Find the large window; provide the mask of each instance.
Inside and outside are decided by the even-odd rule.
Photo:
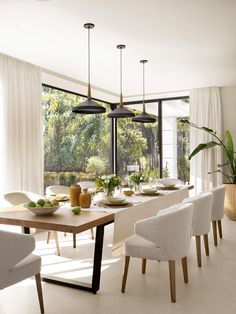
[[[43,102],[44,124],[44,167],[45,171],[44,182],[45,187],[53,184],[70,185],[80,180],[93,180],[98,175],[111,172],[110,161],[110,146],[111,138],[110,125],[111,121],[106,116],[106,114],[94,115],[81,115],[72,113],[71,109],[85,99],[81,97],[70,93],[45,86],[43,86]],[[108,111],[110,106],[102,104]]]
[[[163,164],[163,176],[168,176],[180,179],[183,183],[188,183],[190,178],[189,176],[190,168],[188,157],[189,155],[189,126],[180,122],[181,118],[189,118],[189,106],[188,99],[180,100],[174,100],[162,101],[162,124]]]
[[[130,174],[135,171],[137,172],[142,171],[146,175],[150,177],[157,178],[159,171],[159,160],[158,137],[158,126],[157,122],[152,124],[145,124],[134,122],[129,118],[124,119],[119,119],[117,123],[117,165],[118,175],[122,177],[123,179]],[[158,103],[146,104],[146,110],[155,117],[157,118],[158,114]],[[141,105],[132,105],[128,108],[135,110],[136,114],[140,113],[139,109]]]
[[[113,173],[116,169],[118,175],[123,179],[135,171],[142,171],[146,176],[154,180],[161,176],[178,178],[185,183],[189,182],[189,130],[187,126],[180,123],[181,118],[189,118],[189,108],[188,99],[160,100],[146,103],[146,111],[154,116],[158,122],[150,124],[134,123],[131,118],[117,119],[116,123],[107,117],[107,113],[97,115],[81,115],[72,113],[72,108],[84,100],[84,97],[43,85],[44,140],[44,152],[45,186],[57,184],[69,185],[82,180],[94,180],[98,175]],[[136,114],[140,113],[140,104],[130,104],[128,109],[135,110]],[[109,104],[100,103],[106,107],[107,112],[111,110]]]

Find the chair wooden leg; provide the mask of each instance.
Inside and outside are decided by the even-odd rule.
[[[54,237],[56,245],[57,251],[57,255],[60,256],[60,249],[59,244],[58,235],[57,231],[54,231]]]
[[[48,245],[50,238],[50,236],[51,232],[49,230],[47,233],[47,240],[46,241]]]
[[[212,221],[213,235],[214,241],[214,245],[217,246],[217,226],[216,221]]]
[[[124,293],[125,291],[126,284],[128,271],[129,266],[130,256],[125,256],[125,260],[124,269],[122,280],[121,292]]]
[[[142,274],[145,274],[146,270],[146,258],[142,258]]]
[[[93,228],[90,229],[91,233],[91,239],[94,239],[94,235]]]
[[[44,307],[43,296],[42,291],[41,278],[40,273],[36,275],[35,276],[36,284],[38,296],[40,307],[41,313],[43,314],[44,312]]]
[[[196,238],[196,243],[197,259],[198,267],[201,267],[201,237],[199,236],[194,237]]]
[[[208,238],[208,234],[205,234],[204,237],[204,243],[206,256],[209,256],[209,245]]]
[[[181,259],[182,261],[182,266],[183,272],[184,282],[187,283],[188,283],[188,271],[187,260],[187,256],[186,256]]]
[[[65,231],[64,233],[64,237],[68,236],[67,235]]]
[[[176,290],[175,273],[175,261],[169,261],[169,270],[170,286],[171,300],[174,304],[176,301]]]
[[[218,224],[218,228],[219,236],[222,240],[222,225],[221,220],[218,220],[217,222]]]
[[[76,235],[77,234],[73,233],[73,248],[76,248]]]

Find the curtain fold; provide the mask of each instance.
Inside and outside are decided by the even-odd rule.
[[[17,190],[26,190],[41,194],[43,193],[43,144],[42,121],[42,92],[41,69],[38,67],[3,54],[0,54],[0,143],[1,147],[0,166],[1,179],[0,180],[0,187],[1,193]]]
[[[221,109],[220,92],[218,87],[210,87],[208,88],[201,88],[190,91],[190,121],[200,126],[205,126],[214,129],[219,137],[222,138],[222,118]],[[222,164],[222,153],[220,147],[216,147],[211,149],[202,151],[191,159],[190,166],[190,181],[195,187],[195,192],[198,193],[212,187],[222,184],[222,176],[220,173],[208,174],[208,172],[215,171],[217,168],[217,164]],[[207,142],[213,139],[211,135],[203,131],[194,128],[190,128],[190,153],[198,144]]]

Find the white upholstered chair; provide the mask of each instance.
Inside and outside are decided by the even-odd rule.
[[[207,256],[209,256],[208,234],[210,230],[211,212],[212,208],[213,194],[209,192],[210,193],[202,193],[196,196],[188,198],[183,201],[183,203],[192,203],[193,205],[192,229],[191,234],[191,235],[195,237],[196,241],[196,245],[197,259],[198,267],[201,267],[201,237],[202,235],[204,239],[205,251]]]
[[[158,216],[151,217],[143,220],[138,221],[135,225],[135,235],[131,237],[124,242],[124,248],[125,262],[121,290],[124,294],[125,290],[130,257],[142,258],[142,273],[145,273],[146,265],[146,259],[165,261],[169,261],[169,271],[170,281],[171,301],[176,302],[175,271],[175,260],[182,259],[183,274],[185,283],[188,283],[187,257],[190,239],[191,225],[193,209],[193,204],[178,204],[169,208],[159,211]]]
[[[218,223],[218,227],[219,237],[222,238],[222,228],[221,219],[223,218],[224,214],[224,207],[225,191],[225,187],[223,186],[218,186],[220,187],[216,187],[208,191],[213,193],[213,200],[211,217],[213,233],[214,243],[215,246],[217,246],[217,225]]]
[[[174,184],[178,185],[182,185],[183,183],[182,181],[176,178],[161,178],[157,180],[158,182],[158,183],[166,185],[170,185]]]
[[[77,183],[80,185],[82,190],[85,189],[91,189],[95,188],[96,184],[95,186],[95,182],[91,181],[81,181]]]
[[[38,199],[42,198],[42,196],[31,192],[25,191],[16,191],[12,192],[4,194],[4,199],[10,204],[14,206],[22,204],[29,203],[29,201],[35,201],[35,203]],[[59,244],[58,235],[57,231],[53,231],[57,250],[57,254],[60,255],[60,249]],[[50,235],[50,231],[48,231],[47,239],[47,243],[48,243]]]
[[[61,185],[52,185],[54,186],[50,186],[46,187],[46,196],[49,197],[53,195],[60,194],[65,194],[69,195],[70,193],[70,187]]]
[[[33,236],[20,234],[4,231],[0,231],[0,290],[8,287],[25,279],[30,277],[35,276],[38,295],[41,313],[44,313],[44,308],[42,290],[40,274],[41,266],[41,257],[31,254],[35,247],[35,241]]]

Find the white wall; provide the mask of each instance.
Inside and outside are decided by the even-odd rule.
[[[221,93],[222,109],[222,116],[223,130],[230,130],[231,133],[235,143],[235,149],[236,147],[236,86],[226,86],[228,87],[223,87],[220,89]]]

